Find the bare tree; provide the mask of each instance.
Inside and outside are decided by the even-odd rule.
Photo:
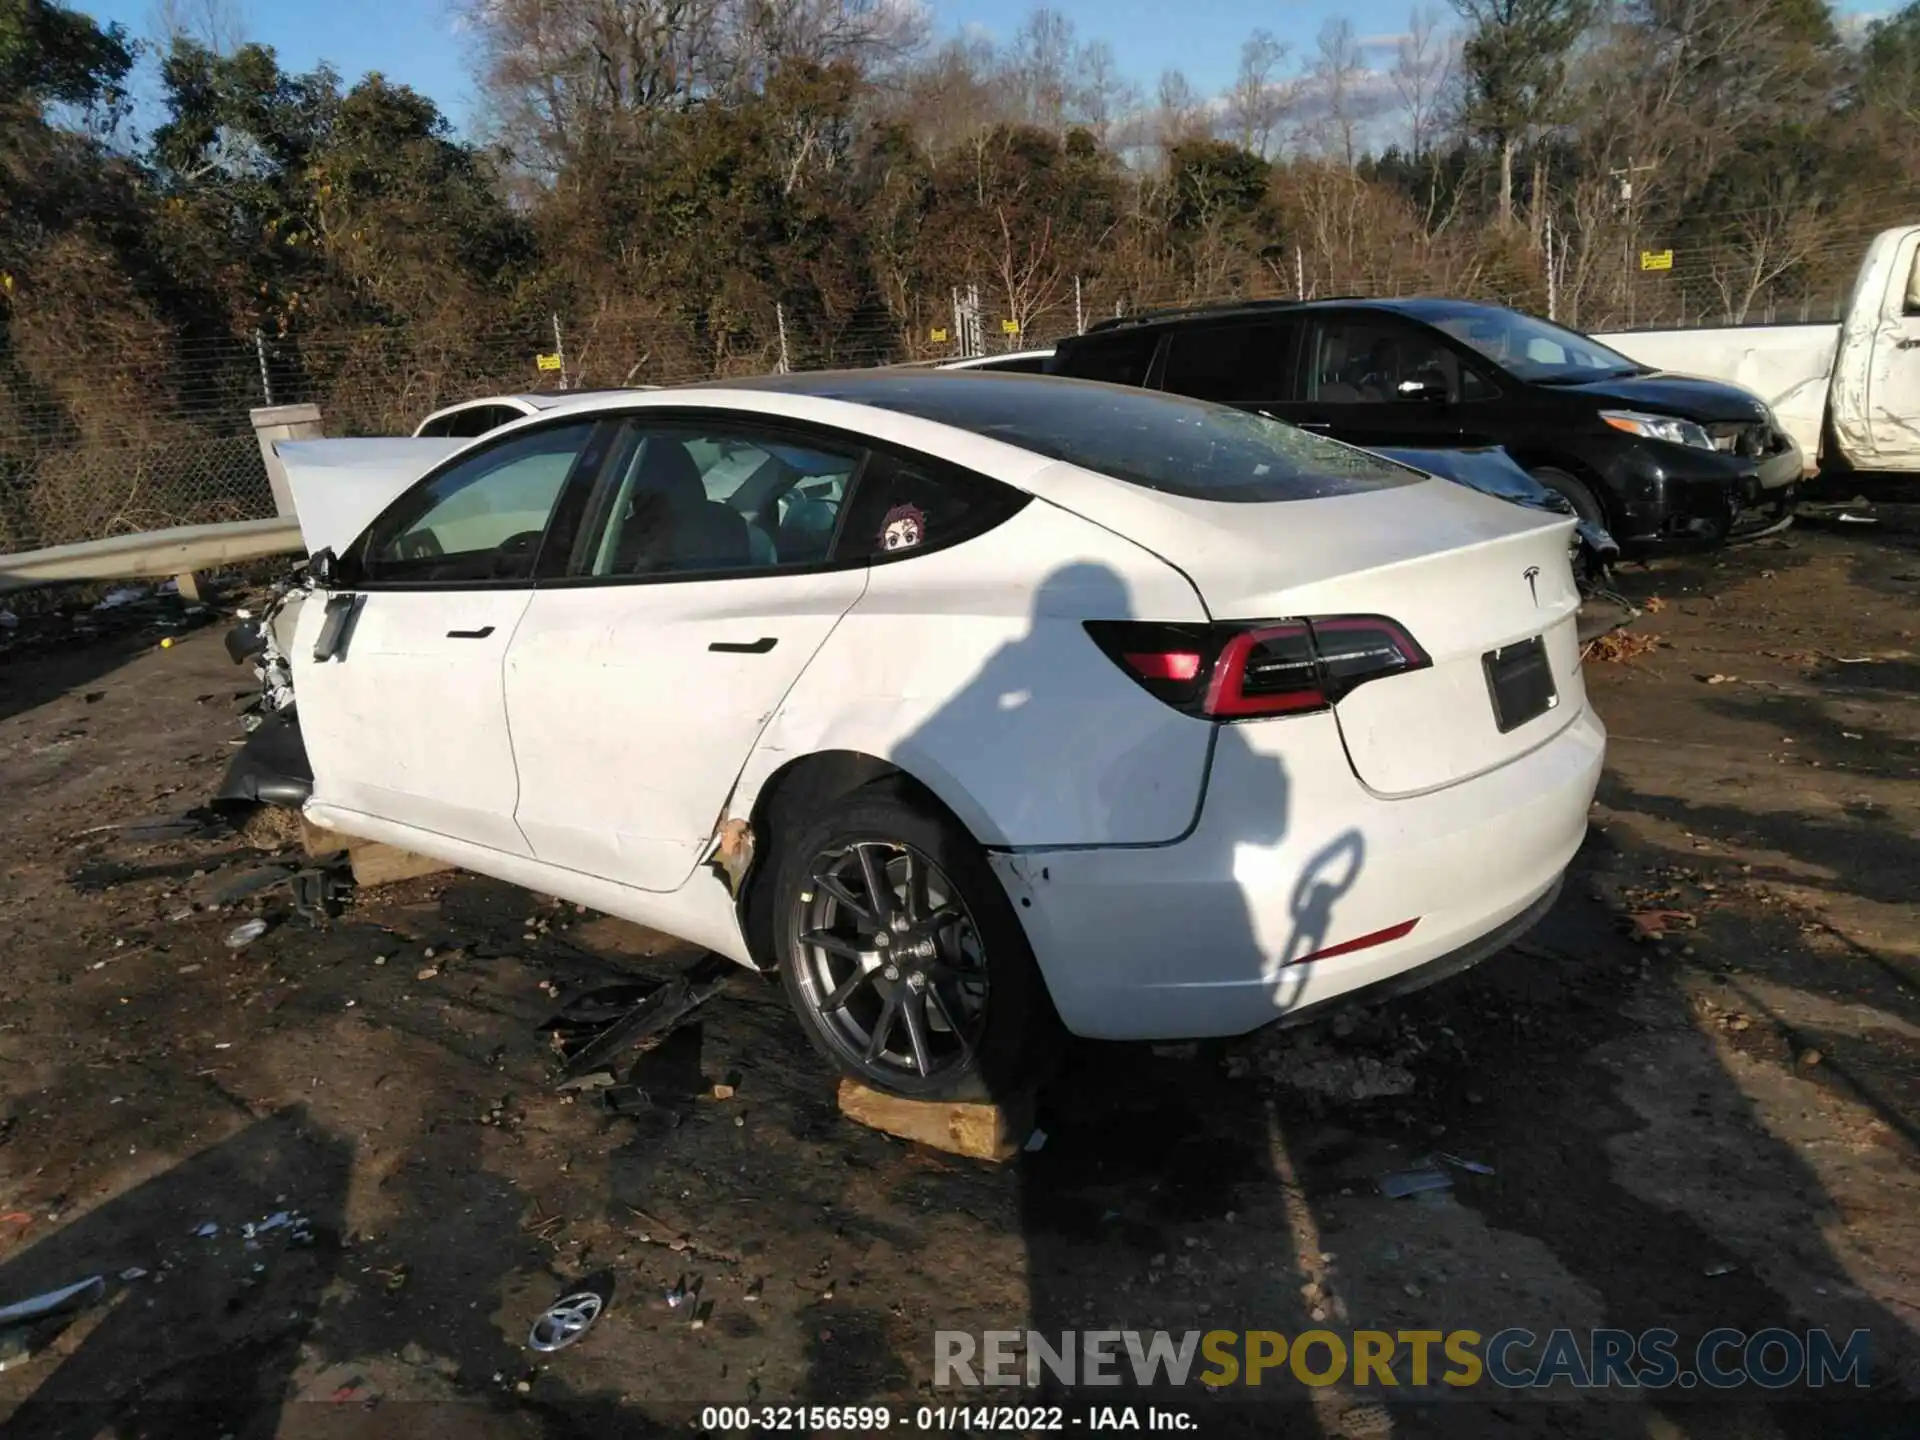
[[[1351,22],[1343,18],[1326,22],[1318,36],[1318,53],[1311,70],[1329,150],[1340,157],[1348,171],[1353,170],[1357,156],[1356,136],[1369,108],[1361,90],[1366,71],[1361,50]]]
[[[1243,147],[1266,157],[1276,129],[1292,102],[1292,87],[1278,78],[1290,48],[1266,30],[1258,29],[1242,44],[1236,80],[1225,97],[1224,127],[1231,138]]]
[[[244,0],[155,0],[149,19],[149,31],[163,48],[170,48],[176,39],[192,40],[218,55],[230,55],[246,42],[249,28]]]
[[[1008,83],[1016,97],[1019,116],[1028,123],[1059,133],[1065,128],[1073,94],[1078,45],[1073,22],[1059,10],[1041,6],[1029,13],[1003,56]]]
[[[1162,71],[1158,84],[1154,124],[1156,139],[1163,149],[1207,131],[1205,102],[1181,70],[1170,68]]]
[[[1457,49],[1456,37],[1441,30],[1439,14],[1430,7],[1422,7],[1411,12],[1407,33],[1399,39],[1395,62],[1388,75],[1405,113],[1409,156],[1417,160],[1425,155],[1433,140],[1441,101],[1454,72]]]

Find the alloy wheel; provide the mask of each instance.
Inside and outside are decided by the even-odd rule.
[[[985,1023],[988,988],[986,960],[973,919],[946,873],[919,850],[897,842],[861,841],[815,855],[790,915],[792,954],[802,996],[832,1048],[859,1074],[879,1084],[924,1089],[973,1065]]]

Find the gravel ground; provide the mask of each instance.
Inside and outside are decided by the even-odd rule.
[[[1870,1330],[1873,1385],[1763,1406],[1755,1389],[1610,1397],[1340,1386],[1173,1396],[1207,1434],[1758,1436],[1916,1434],[1919,1384],[1920,865],[1920,510],[1886,504],[1876,529],[1798,530],[1717,556],[1665,559],[1624,580],[1647,613],[1587,673],[1613,742],[1590,839],[1553,914],[1526,942],[1432,991],[1300,1031],[1195,1047],[1076,1046],[1041,1106],[1046,1145],[1001,1168],[933,1153],[845,1122],[775,983],[746,976],[639,1067],[652,1108],[628,1117],[551,1089],[554,991],[685,962],[668,939],[457,872],[364,891],[324,929],[290,915],[284,890],[218,907],[211,892],[286,833],[156,838],[103,827],[198,805],[228,762],[247,673],[226,663],[215,626],[175,640],[139,623],[55,650],[32,643],[38,621],[0,638],[0,784],[10,833],[0,871],[0,1305],[99,1273],[109,1290],[41,1355],[0,1371],[0,1437],[609,1436],[685,1432],[703,1405],[927,1401],[935,1330],[1672,1327],[1686,1345],[1712,1327]],[[545,1358],[523,1346],[531,1319],[575,1280],[610,1277],[614,1304],[578,1346]],[[1440,1193],[1388,1200],[1377,1180],[1439,1150],[1480,1163]],[[254,914],[271,928],[238,951],[224,937]]]

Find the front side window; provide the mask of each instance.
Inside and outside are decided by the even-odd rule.
[[[842,507],[861,458],[859,451],[793,441],[724,426],[654,425],[636,421],[625,432],[607,475],[604,525],[580,572],[595,578],[621,578],[781,568],[822,563],[827,559]]]
[[[1538,383],[1581,383],[1603,378],[1616,378],[1642,373],[1642,366],[1593,339],[1548,322],[1516,312],[1489,306],[1476,306],[1425,315],[1432,325],[1523,380]]]
[[[1292,321],[1269,319],[1176,328],[1170,335],[1161,388],[1178,394],[1229,404],[1285,401],[1293,397],[1288,381],[1295,329]]]
[[[588,448],[595,427],[593,421],[578,421],[525,432],[466,457],[412,490],[376,521],[356,548],[361,583],[483,583],[530,580],[543,536],[567,479]]]

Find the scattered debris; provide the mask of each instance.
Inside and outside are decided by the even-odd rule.
[[[1706,1278],[1718,1278],[1734,1273],[1738,1267],[1732,1263],[1720,1262],[1706,1268],[1703,1273]]]
[[[264,918],[255,918],[239,925],[229,932],[226,938],[226,944],[231,949],[238,950],[244,948],[265,934],[270,926]]]
[[[716,1083],[712,1088],[712,1096],[717,1101],[723,1101],[733,1098],[736,1092],[735,1086],[725,1083]]]
[[[1039,1128],[1035,1128],[1024,1143],[1023,1150],[1028,1153],[1036,1153],[1044,1147],[1048,1138],[1047,1132]]]
[[[1799,1056],[1799,1064],[1809,1068],[1817,1066],[1821,1063],[1824,1057],[1818,1049],[1808,1049]]]
[[[219,1231],[219,1225],[209,1220],[196,1228],[193,1233],[198,1238],[209,1239],[218,1237]]]
[[[1645,941],[1658,941],[1674,929],[1697,929],[1697,917],[1688,911],[1655,908],[1630,912],[1627,917],[1634,938]]]
[[[549,1353],[571,1346],[597,1321],[604,1309],[606,1300],[594,1291],[583,1290],[563,1296],[537,1318],[529,1332],[528,1347],[536,1351]]]
[[[142,1267],[129,1267],[121,1272],[119,1278],[124,1282],[133,1282],[144,1278],[150,1273]]]
[[[1720,673],[1714,673],[1695,677],[1702,682],[1709,685],[1717,685],[1736,682],[1739,677]]]
[[[1640,608],[1646,612],[1656,614],[1661,612],[1667,607],[1667,603],[1660,595],[1656,594],[1648,597],[1642,602]]]
[[[1435,1152],[1433,1159],[1462,1170],[1479,1175],[1491,1176],[1496,1173],[1493,1167],[1480,1162],[1471,1160],[1446,1152]]]
[[[1623,629],[1610,632],[1591,642],[1586,649],[1585,659],[1607,663],[1622,663],[1646,654],[1660,647],[1661,639],[1653,635]]]

